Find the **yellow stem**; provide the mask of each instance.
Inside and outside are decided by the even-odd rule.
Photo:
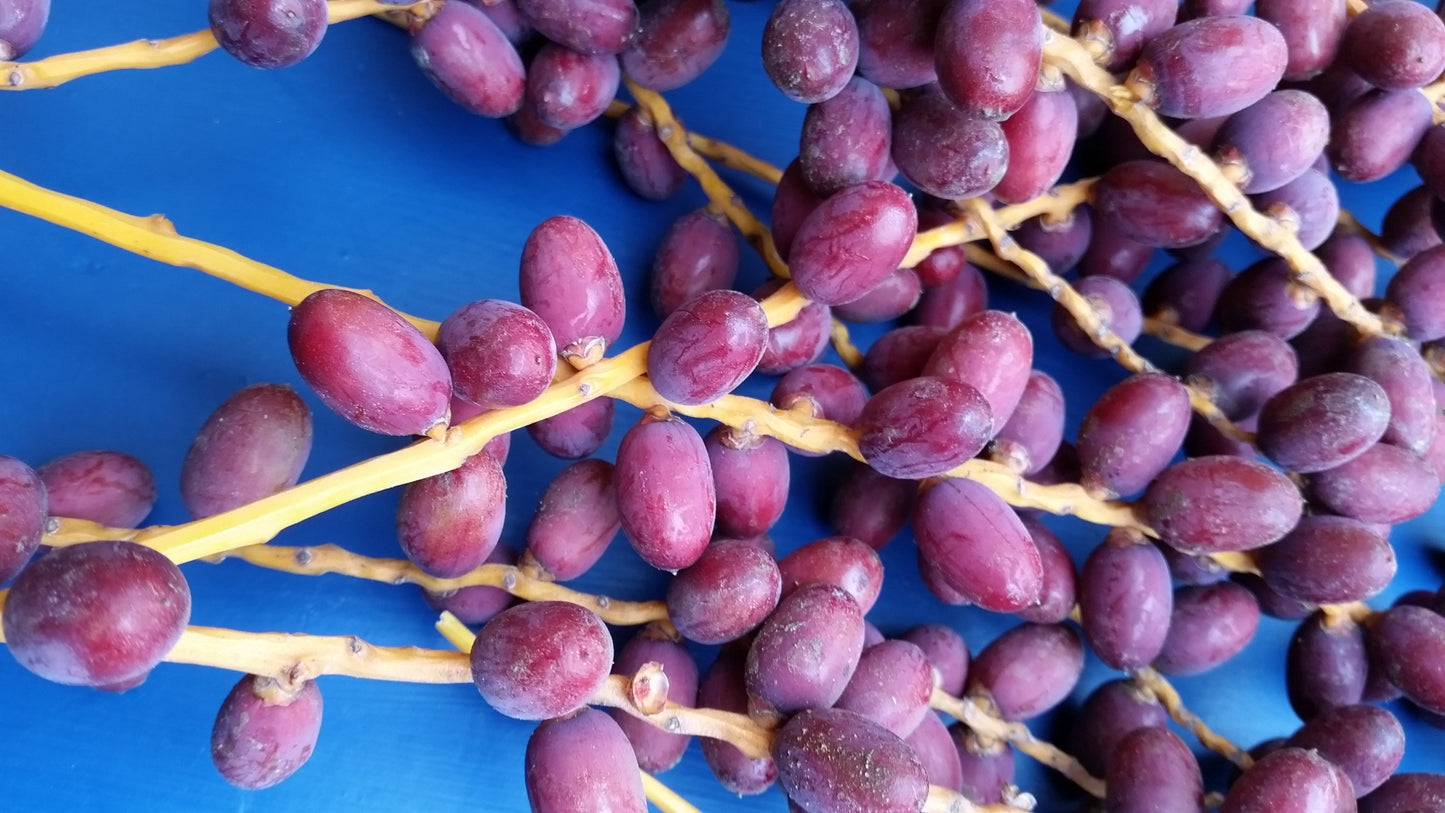
[[[740,171],[771,184],[775,185],[781,180],[782,172],[779,168],[736,147],[721,141],[690,131],[687,134],[687,143],[695,152],[724,166]],[[607,116],[614,119],[620,117],[633,106],[615,98],[609,105],[606,111]]]
[[[1372,608],[1362,602],[1353,602],[1348,604],[1330,605],[1321,605],[1320,609],[1325,618],[1325,625],[1333,627],[1348,621],[1357,624],[1363,624],[1375,614]]]
[[[1205,153],[1189,144],[1162,123],[1156,114],[1125,87],[1116,83],[1110,74],[1095,64],[1084,47],[1070,38],[1057,35],[1045,27],[1043,31],[1045,61],[1058,67],[1076,83],[1103,99],[1114,113],[1127,121],[1145,146],[1196,181],[1204,192],[1235,225],[1262,247],[1281,256],[1291,267],[1295,281],[1316,292],[1331,310],[1366,336],[1399,333],[1397,326],[1390,326],[1362,306],[1360,302],[1329,274],[1317,257],[1305,250],[1291,230],[1254,209],[1239,187],[1231,183]]]
[[[1349,211],[1342,208],[1337,219],[1337,231],[1358,235],[1365,239],[1374,253],[1378,256],[1397,266],[1402,264],[1402,260],[1391,253],[1385,246],[1381,237],[1368,229]]]
[[[845,425],[811,416],[801,409],[779,410],[766,402],[737,395],[724,396],[711,403],[692,406],[676,404],[663,399],[644,377],[619,386],[611,395],[644,409],[659,407],[690,417],[711,419],[761,435],[770,436],[801,450],[818,453],[842,452],[863,463],[855,431]],[[990,460],[972,459],[948,472],[946,476],[970,479],[987,487],[1013,506],[1037,509],[1060,515],[1073,516],[1096,524],[1131,528],[1150,536],[1158,536],[1143,519],[1141,509],[1131,502],[1098,500],[1076,484],[1041,485],[1025,480],[1007,466]]]
[[[980,804],[974,802],[962,794],[950,788],[931,784],[921,813],[1031,813],[1033,806],[1017,806],[1006,803]]]
[[[947,714],[962,722],[982,737],[1006,741],[1032,758],[1064,775],[1085,791],[1098,798],[1105,798],[1105,782],[1093,776],[1073,757],[1050,743],[1036,739],[1024,724],[1002,720],[982,701],[976,698],[957,698],[935,687],[930,700],[932,708]]]
[[[663,813],[702,813],[699,809],[668,787],[647,771],[639,771],[646,798]]]
[[[31,62],[0,62],[0,90],[32,90],[56,87],[72,80],[104,72],[127,69],[151,69],[189,63],[215,50],[219,45],[211,31],[208,29],[161,40],[148,39],[83,51],[58,55]],[[407,7],[400,7],[369,0],[329,0],[328,19],[333,24],[388,11],[405,11]]]
[[[550,386],[538,399],[521,406],[490,411],[450,428],[440,439],[424,439],[397,451],[384,454],[303,483],[269,497],[218,515],[181,525],[152,529],[138,533],[135,539],[157,549],[178,563],[220,554],[236,548],[267,541],[287,527],[360,497],[454,469],[498,434],[521,428],[606,394],[645,370],[645,343]]]
[[[292,305],[318,290],[339,287],[301,279],[272,266],[249,259],[228,248],[178,234],[169,220],[158,214],[147,217],[133,216],[83,199],[47,189],[0,170],[0,205],[85,234],[120,248],[173,266],[196,269],[241,287]],[[438,323],[407,316],[408,320],[430,338],[436,338]],[[360,289],[348,289],[375,299],[373,292]]]
[[[460,652],[470,654],[475,642],[476,634],[451,612],[445,610],[440,613],[435,627],[440,634]]]
[[[454,469],[498,434],[523,427],[609,393],[644,372],[648,343],[642,343],[612,358],[605,359],[550,386],[543,394],[529,404],[489,411],[450,428],[441,437],[420,440],[407,447],[322,476],[250,504],[210,517],[176,526],[153,526],[126,537],[151,546],[179,563],[212,556],[241,547],[266,542],[287,527],[360,497]],[[761,303],[772,327],[793,318],[808,302],[794,286],[788,283]]]
[[[662,601],[636,602],[613,600],[607,597],[584,593],[530,575],[522,568],[497,564],[482,565],[469,573],[455,578],[440,578],[427,574],[406,559],[382,559],[363,556],[334,545],[287,547],[271,545],[256,545],[227,552],[223,558],[234,558],[262,568],[308,576],[337,574],[389,584],[413,584],[433,592],[443,592],[476,586],[496,587],[527,601],[563,601],[585,607],[613,626],[631,626],[668,621],[666,606]]]
[[[1196,352],[1208,346],[1213,341],[1210,337],[1195,333],[1158,317],[1145,316],[1143,322],[1143,332],[1169,344],[1186,349],[1192,352]]]
[[[1012,229],[1032,218],[1041,216],[1058,219],[1066,217],[1078,206],[1091,201],[1097,178],[1087,178],[1076,182],[1057,185],[1044,194],[1027,202],[1001,207],[994,213],[1006,229]],[[937,249],[985,240],[987,236],[982,223],[971,214],[965,213],[951,223],[919,232],[901,264],[902,267],[915,267]]]
[[[472,682],[469,660],[464,653],[409,647],[384,647],[372,645],[356,636],[316,636],[300,634],[248,632],[222,628],[190,626],[182,634],[178,644],[166,655],[165,662],[199,665],[276,678],[285,685],[292,685],[324,675],[341,675],[367,679],[415,683],[448,684]],[[5,641],[0,631],[0,644]]]
[[[1132,673],[1131,677],[1137,685],[1153,694],[1165,708],[1175,722],[1192,732],[1205,747],[1227,758],[1242,770],[1248,769],[1255,761],[1246,751],[1212,730],[1203,721],[1186,708],[1177,690],[1161,675],[1151,667],[1145,667]]]
[[[846,366],[855,373],[861,370],[864,362],[864,353],[852,341],[847,327],[842,321],[834,318],[830,331],[830,339],[832,346]]]
[[[1036,285],[1044,290],[1067,311],[1084,333],[1101,348],[1107,351],[1124,368],[1135,373],[1159,372],[1157,368],[1103,323],[1094,305],[1063,278],[1055,274],[1041,257],[1025,249],[1010,236],[992,208],[981,197],[964,202],[965,209],[980,223],[999,256],[1021,268]],[[1228,419],[1205,391],[1196,386],[1186,385],[1192,409],[1223,434],[1239,441],[1253,443],[1254,435],[1241,429]]]
[[[630,677],[625,675],[612,675],[598,692],[589,699],[588,704],[617,708],[662,730],[678,734],[709,737],[726,741],[751,758],[756,759],[769,756],[774,733],[746,715],[705,708],[693,708],[669,702],[661,712],[650,715],[637,708],[629,696]]]
[[[791,275],[773,243],[770,231],[744,206],[732,190],[700,155],[690,146],[686,130],[677,120],[663,97],[655,91],[642,88],[624,77],[627,87],[639,104],[649,115],[659,137],[668,148],[674,160],[699,182],[710,201],[724,212],[729,219],[763,258],[774,275],[788,279]]]

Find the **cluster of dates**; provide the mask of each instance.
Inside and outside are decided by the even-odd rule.
[[[662,772],[680,760],[688,739],[624,713],[587,709],[613,672],[630,676],[662,663],[670,702],[749,714],[772,733],[770,756],[752,756],[719,738],[702,748],[711,768],[730,791],[758,794],[777,781],[802,810],[922,810],[934,785],[986,804],[1016,802],[1009,745],[943,721],[929,706],[934,691],[981,699],[1004,721],[1029,720],[1071,694],[1089,651],[1122,672],[1198,673],[1225,663],[1251,640],[1262,613],[1302,620],[1286,660],[1290,699],[1305,725],[1289,739],[1267,744],[1222,802],[1225,810],[1431,810],[1445,794],[1440,775],[1391,775],[1404,754],[1403,730],[1379,702],[1400,697],[1445,715],[1445,599],[1420,593],[1378,613],[1335,608],[1379,594],[1396,573],[1388,530],[1433,505],[1445,465],[1445,391],[1426,360],[1445,333],[1445,254],[1436,225],[1445,214],[1445,139],[1425,87],[1445,70],[1445,22],[1411,0],[1382,1],[1351,17],[1340,2],[1203,3],[1083,1],[1074,30],[1123,86],[1214,159],[1257,207],[1284,222],[1353,296],[1375,290],[1373,247],[1364,236],[1335,228],[1340,206],[1330,172],[1353,182],[1380,179],[1413,158],[1425,183],[1393,209],[1382,242],[1404,264],[1373,307],[1403,335],[1363,335],[1300,285],[1285,258],[1268,258],[1236,274],[1208,254],[1227,232],[1223,214],[1193,179],[1147,152],[1090,91],[1049,74],[1041,10],[1025,0],[780,0],[763,34],[763,65],[782,93],[812,106],[772,206],[771,237],[807,304],[792,320],[773,325],[766,306],[785,281],[737,293],[738,243],[716,211],[699,209],[676,222],[657,253],[650,298],[663,323],[646,351],[646,377],[660,407],[712,404],[755,373],[779,376],[771,407],[798,420],[848,428],[862,457],[833,499],[834,536],[777,558],[767,537],[790,492],[788,446],[741,421],[703,433],[659,409],[626,430],[614,462],[593,458],[613,429],[612,399],[597,397],[526,427],[541,449],[576,462],[554,479],[533,516],[519,560],[527,571],[562,582],[583,575],[622,531],[644,562],[675,574],[665,595],[670,628],[650,628],[617,652],[600,617],[564,601],[518,604],[494,587],[428,597],[481,630],[471,651],[472,680],[495,710],[540,723],[529,746],[527,788],[535,810],[645,809],[637,767]],[[585,370],[618,341],[625,317],[621,275],[600,236],[578,218],[553,217],[531,232],[520,262],[521,302],[467,303],[442,322],[435,341],[379,302],[341,288],[317,292],[294,307],[288,337],[298,372],[323,403],[365,430],[441,440],[450,424],[542,398],[564,363]],[[15,579],[3,609],[6,645],[26,668],[54,681],[120,691],[134,686],[176,645],[189,619],[190,591],[174,563],[136,542],[92,542],[35,557],[49,517],[84,518],[115,529],[138,526],[155,500],[155,483],[135,459],[97,451],[39,467],[0,458],[0,580]],[[412,53],[441,89],[471,111],[508,119],[524,141],[545,144],[603,115],[625,75],[642,87],[669,90],[701,74],[728,39],[727,7],[717,2],[447,2],[414,24]],[[1098,324],[1083,324],[1061,306],[1051,324],[1066,347],[1098,356],[1101,330],[1132,342],[1148,317],[1186,329],[1224,331],[1173,375],[1142,371],[1112,388],[1087,410],[1075,443],[1064,441],[1064,392],[1033,364],[1032,333],[1017,317],[987,308],[982,274],[953,247],[902,268],[920,230],[960,216],[952,200],[988,195],[1007,205],[1043,195],[1077,157],[1101,170],[1088,207],[1023,223],[1014,237],[1060,274],[1077,266]],[[236,510],[295,485],[311,447],[308,407],[288,388],[264,384],[237,393],[203,427],[187,459],[180,491],[196,519]],[[1131,678],[1101,685],[1079,710],[1069,749],[1107,785],[1109,810],[1200,810],[1205,788],[1195,756],[1167,727],[1163,707]],[[455,470],[404,487],[396,511],[400,548],[422,572],[448,579],[516,555],[499,542],[506,509],[506,434]],[[301,767],[317,740],[322,706],[316,685],[246,675],[224,702],[212,740],[217,768],[240,787],[267,788]],[[954,631],[930,624],[887,640],[865,621],[884,576],[876,551],[911,524],[924,580],[939,598],[1025,619],[974,657]],[[1079,567],[1044,524],[978,481],[946,475],[980,455],[1035,483],[1079,483],[1090,500],[1137,499],[1137,524],[1114,529]],[[260,68],[294,64],[321,42],[327,3],[213,0],[212,29],[229,52]],[[618,157],[630,186],[650,197],[670,195],[685,177],[638,108],[618,123]],[[834,321],[909,321],[873,342],[855,370],[820,363]],[[0,0],[20,12],[0,33],[0,58],[23,54],[43,27],[48,2]],[[1138,296],[1130,286],[1160,247],[1182,255]],[[1252,443],[1193,415],[1201,391]],[[727,645],[701,673],[684,642]],[[1231,573],[1212,556],[1244,553],[1252,573]],[[268,14],[281,4],[298,8],[281,27]]]

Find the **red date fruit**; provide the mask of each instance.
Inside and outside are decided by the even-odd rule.
[[[745,294],[730,290],[712,290],[703,293],[683,304],[663,321],[648,347],[646,364],[649,379],[662,397],[677,404],[694,405],[710,402],[732,391],[755,369],[763,356],[768,335],[768,319],[757,301]]]
[[[944,7],[935,37],[935,64],[940,88],[961,108],[993,120],[1006,119],[1023,107],[1033,92],[1042,60],[1042,23],[1038,7],[1033,0],[951,0]]]
[[[807,709],[826,708],[836,702],[854,673],[863,648],[864,624],[861,608],[844,589],[828,584],[815,584],[802,587],[782,600],[761,626],[748,650],[745,674],[748,694],[757,711],[789,714]]]
[[[518,0],[519,9],[528,21],[549,40],[584,54],[616,54],[628,48],[637,32],[640,18],[634,0]]]
[[[443,5],[412,39],[411,54],[426,76],[446,95],[465,109],[483,116],[498,118],[510,115],[522,108],[525,96],[525,69],[517,50],[498,26],[476,6],[466,3],[449,3]]]
[[[597,563],[622,526],[616,494],[614,465],[604,460],[588,459],[570,465],[556,476],[547,487],[526,531],[526,548],[530,561],[559,581],[566,581],[579,577]]]
[[[46,488],[40,476],[22,461],[0,454],[0,584],[8,581],[23,569],[40,545],[49,512]]]
[[[900,187],[884,181],[871,181],[846,188],[830,197],[804,219],[793,242],[789,258],[794,283],[808,298],[825,305],[841,304],[861,297],[896,269],[906,254],[917,232],[917,215],[912,201]]]
[[[457,469],[410,483],[402,489],[396,516],[397,533],[403,551],[418,567],[432,575],[445,578],[460,576],[483,564],[498,542],[505,518],[506,481],[500,464],[489,454],[481,452],[471,456]]]
[[[703,644],[719,644],[740,638],[761,623],[779,603],[782,580],[778,564],[767,551],[739,540],[719,539],[710,544],[698,561],[677,573],[668,585],[666,599],[669,617],[681,635],[690,640]]]
[[[360,294],[340,289],[325,289],[309,295],[292,309],[287,342],[300,375],[328,407],[361,428],[387,435],[422,435],[448,423],[452,381],[440,351],[416,328],[388,307]]]
[[[1295,527],[1303,513],[1303,500],[1293,482],[1283,474],[1262,463],[1235,456],[1203,456],[1179,462],[1164,470],[1149,486],[1143,498],[1149,523],[1167,544],[1184,553],[1197,554],[1258,548],[1278,540]]]
[[[572,714],[541,722],[529,738],[526,751],[525,783],[529,805],[536,813],[585,813],[604,810],[616,813],[646,813],[647,803],[633,750],[624,732],[612,717],[598,709],[584,708]]]
[[[864,716],[841,709],[809,709],[793,716],[777,733],[772,749],[780,783],[790,799],[808,813],[827,811],[920,811],[929,793],[924,767],[916,754],[900,738]]]
[[[649,565],[674,572],[698,561],[707,546],[715,524],[716,494],[705,444],[695,428],[679,419],[644,419],[624,434],[616,456],[616,490],[622,526],[635,550]]]
[[[857,64],[859,55],[859,35],[856,22],[848,8],[841,0],[783,0],[775,6],[763,29],[762,58],[764,70],[777,88],[790,99],[807,104],[823,101],[837,94],[848,82]]]
[[[640,26],[629,46],[619,56],[623,71],[640,86],[659,91],[673,90],[694,80],[716,61],[727,44],[730,28],[730,17],[725,0],[651,0],[640,5]]]
[[[1038,549],[1014,512],[995,494],[983,486],[968,480],[949,479],[926,488],[919,498],[912,516],[920,556],[939,569],[947,584],[970,601],[995,612],[1015,612],[1038,602],[1042,590],[1043,574]]]
[[[979,652],[971,666],[968,685],[969,694],[985,694],[996,706],[1001,716],[1008,720],[1021,721],[1041,714],[1057,705],[1071,693],[1082,672],[1084,660],[1084,644],[1077,632],[1063,624],[1044,625],[1025,624],[1011,628]]]
[[[1187,390],[1175,378],[1159,373],[1143,373],[1133,375],[1106,391],[1084,416],[1079,432],[1078,451],[1082,472],[1081,485],[1093,492],[1111,497],[1132,495],[1140,491],[1164,469],[1182,446],[1192,412]]]
[[[599,235],[585,222],[570,216],[553,216],[535,227],[524,244],[520,263],[519,280],[521,304],[538,315],[550,329],[559,351],[584,353],[600,338],[605,349],[617,341],[626,318],[621,277],[614,258]]]
[[[1268,94],[1282,78],[1288,58],[1287,44],[1277,28],[1261,19],[1244,16],[1207,17],[1180,23],[1148,41],[1126,83],[1160,115],[1188,119],[1227,115],[1243,109]]]
[[[900,479],[922,479],[947,472],[976,455],[994,433],[994,420],[987,400],[977,389],[960,381],[932,376],[921,376],[892,385],[873,396],[864,407],[857,420],[860,451],[870,466],[887,476]]]
[[[612,667],[614,652],[612,640],[603,622],[589,610],[568,602],[538,601],[516,605],[497,615],[477,634],[470,657],[473,680],[486,702],[502,714],[518,719],[539,720],[562,716],[582,708],[606,680]]]
[[[178,567],[158,551],[133,542],[100,541],[53,549],[30,564],[15,580],[6,597],[3,628],[8,650],[22,666],[43,678],[62,684],[101,687],[134,684],[158,664],[179,640],[189,620],[192,602],[189,587]]]
[[[157,496],[154,476],[146,465],[135,457],[118,452],[97,450],[71,453],[54,459],[38,468],[36,473],[44,484],[49,503],[49,515],[83,519],[111,527],[137,528],[154,506]],[[7,578],[0,574],[0,583]]]
[[[319,736],[323,709],[322,695],[315,681],[306,681],[292,693],[278,686],[273,678],[244,675],[223,701],[215,720],[211,736],[211,757],[220,774],[231,784],[246,790],[260,790],[274,786],[295,773],[309,760]]]
[[[275,383],[248,386],[226,400],[207,420],[191,444],[181,469],[181,495],[191,517],[198,519],[228,511],[288,489],[296,484],[311,452],[313,431],[310,409],[290,387]]]

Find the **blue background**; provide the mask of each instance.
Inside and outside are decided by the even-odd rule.
[[[0,96],[0,169],[135,214],[166,213],[180,230],[306,277],[373,289],[400,309],[438,319],[472,298],[516,296],[516,264],[527,232],[547,216],[570,213],[590,222],[609,244],[630,284],[627,346],[655,330],[644,281],[655,246],[672,219],[705,202],[695,184],[665,203],[646,202],[627,192],[611,162],[610,126],[595,124],[544,150],[521,145],[498,122],[474,117],[450,103],[414,68],[403,33],[375,20],[334,26],[313,58],[293,69],[263,73],[215,53],[190,66],[94,76],[54,90]],[[0,804],[15,810],[400,810],[525,809],[521,757],[531,725],[492,713],[471,686],[414,686],[331,677],[321,683],[328,709],[316,755],[295,777],[272,790],[250,794],[228,786],[209,764],[208,737],[216,707],[237,676],[199,667],[163,665],[140,687],[121,696],[50,685],[0,655]],[[163,266],[9,210],[0,214],[0,451],[38,465],[61,453],[108,447],[138,455],[156,471],[161,495],[149,522],[184,521],[176,486],[181,458],[209,411],[243,385],[270,380],[302,386],[285,350],[286,307],[193,271]],[[376,644],[445,647],[415,590],[331,577],[308,578],[198,562],[185,567],[195,598],[193,623],[249,629],[359,635]],[[757,54],[768,3],[734,2],[732,38],[720,63],[694,85],[668,95],[688,125],[783,166],[795,152],[804,107],[785,100],[762,75]],[[1282,688],[1283,655],[1294,624],[1266,619],[1245,654],[1216,673],[1176,682],[1188,703],[1222,733],[1247,746],[1296,727]],[[154,0],[144,3],[57,2],[38,56],[204,28],[203,0]],[[952,624],[977,651],[1013,619],[939,604],[918,583],[911,541],[902,537],[883,551],[888,577],[871,621],[890,634],[926,620]],[[1036,325],[1037,366],[1061,380],[1068,395],[1070,432],[1089,403],[1124,373],[1107,361],[1084,361],[1063,352],[1043,324],[1049,307],[1042,295],[992,281],[992,303]],[[371,555],[397,556],[392,527],[396,493],[382,493],[305,523],[277,540],[289,544],[334,542]],[[787,519],[774,532],[781,552],[828,532],[821,510],[834,461],[795,459],[794,490]],[[507,470],[511,498],[505,538],[516,542],[548,479],[563,467],[517,432]],[[345,425],[305,392],[316,413],[316,443],[307,478],[386,451],[399,444]],[[1429,559],[1443,523],[1440,511],[1395,530],[1401,575],[1374,603],[1378,607],[1408,589],[1440,585]],[[664,781],[704,810],[786,809],[779,790],[741,802],[715,784],[695,744]],[[637,600],[659,596],[665,581],[621,541],[578,586]],[[1369,188],[1346,186],[1342,194],[1364,223],[1376,228],[1387,204],[1417,181],[1407,171]],[[1397,705],[1410,733],[1405,769],[1438,769],[1445,735]],[[1080,796],[1021,756],[1018,783],[1041,797],[1041,810],[1071,809]],[[1052,522],[1079,558],[1102,538],[1103,529],[1063,518]],[[756,212],[767,213],[771,192],[758,180],[726,175]],[[1113,674],[1093,660],[1066,708]],[[763,281],[762,263],[744,249],[743,289]],[[1146,337],[1139,347],[1162,364],[1179,356]],[[621,407],[608,456],[636,411]],[[765,397],[773,381],[751,380],[743,391]],[[1237,240],[1226,250],[1242,266],[1250,250]],[[1047,719],[1035,727],[1046,738],[1062,732]],[[857,329],[864,344],[882,328]]]

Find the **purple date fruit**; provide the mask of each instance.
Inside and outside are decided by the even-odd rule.
[[[1188,392],[1176,379],[1161,373],[1142,373],[1133,375],[1106,391],[1084,416],[1078,436],[1078,452],[1082,471],[1081,484],[1095,494],[1111,497],[1130,496],[1140,491],[1164,469],[1182,446],[1192,412]]]
[[[1278,540],[1295,527],[1303,513],[1303,500],[1292,480],[1263,463],[1234,456],[1203,456],[1182,461],[1167,468],[1150,484],[1143,498],[1149,523],[1167,544],[1184,553],[1194,554],[1259,548]]]
[[[525,69],[517,50],[498,26],[476,6],[466,3],[447,3],[412,37],[411,54],[425,75],[446,95],[465,109],[483,116],[498,118],[514,114],[523,107],[526,86]]]
[[[800,588],[781,601],[760,627],[748,651],[745,674],[748,695],[758,712],[788,715],[805,709],[826,708],[836,702],[854,673],[863,648],[864,622],[860,607],[844,589],[828,584],[814,584]]]
[[[523,247],[519,271],[520,303],[538,315],[551,331],[558,351],[585,355],[599,339],[604,350],[617,341],[625,321],[625,307],[620,274],[614,258],[597,232],[580,219],[569,216],[555,216],[541,222],[529,235]]]
[[[578,577],[589,570],[603,554],[621,528],[613,465],[605,460],[587,459],[568,466],[549,483],[525,533],[526,551],[531,563],[545,571],[558,581],[567,581]]]
[[[1207,17],[1180,23],[1146,42],[1126,83],[1160,115],[1188,119],[1227,115],[1246,108],[1274,89],[1284,73],[1288,57],[1287,44],[1277,28],[1264,20],[1245,16]]]
[[[518,8],[536,30],[552,41],[584,54],[615,54],[623,51],[630,45],[638,30],[639,20],[638,9],[632,0],[518,0]]]
[[[297,483],[311,451],[313,430],[310,409],[290,387],[275,383],[248,386],[226,400],[207,420],[191,444],[181,469],[181,495],[191,516],[198,519],[228,511],[288,489]]]
[[[950,0],[944,7],[935,37],[935,64],[940,88],[960,108],[992,120],[1003,120],[1018,112],[1032,96],[1042,60],[1042,23],[1037,5],[1031,0]]]
[[[994,433],[994,420],[987,400],[976,388],[960,381],[934,376],[921,376],[892,385],[873,396],[864,407],[855,425],[859,435],[859,449],[870,466],[887,476],[902,479],[920,479],[938,475],[950,470],[976,455]]]
[[[431,575],[448,578],[460,576],[483,564],[498,542],[505,518],[506,481],[500,464],[489,454],[482,452],[471,456],[457,469],[410,483],[402,489],[396,516],[397,533],[403,551],[412,562]]]
[[[743,541],[723,538],[711,543],[697,562],[679,571],[668,585],[666,597],[669,618],[684,637],[701,644],[720,644],[740,638],[761,623],[777,606],[781,592],[782,578],[778,564],[767,551]]]
[[[979,653],[971,666],[968,684],[968,694],[984,694],[995,704],[1000,715],[1008,720],[1021,721],[1039,715],[1057,705],[1071,693],[1082,672],[1084,661],[1084,644],[1077,632],[1063,624],[1046,625],[1024,624],[1012,628],[994,640]]]

